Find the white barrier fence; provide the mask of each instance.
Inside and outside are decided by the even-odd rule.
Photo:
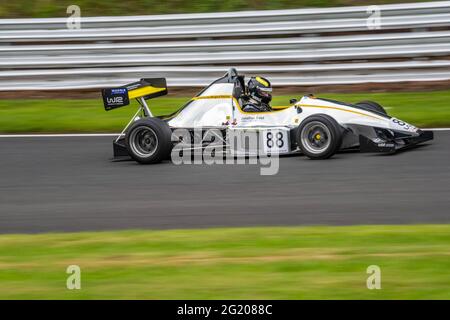
[[[170,86],[202,86],[223,73],[232,65],[244,73],[258,73],[270,77],[275,85],[310,85],[408,81],[433,81],[450,79],[450,5],[450,1],[387,5],[377,6],[381,15],[379,29],[370,29],[368,23],[370,12],[367,7],[352,7],[198,14],[117,17],[82,17],[80,30],[67,30],[65,18],[45,19],[0,19],[0,90],[37,90],[95,88],[118,85],[144,77],[165,76]]]

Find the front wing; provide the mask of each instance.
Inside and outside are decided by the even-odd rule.
[[[372,139],[367,137],[363,135],[359,135],[360,152],[376,152],[393,153],[415,147],[420,144],[427,141],[433,140],[434,136],[433,131],[426,131],[420,130],[418,136],[412,137],[407,137],[396,139],[384,139],[377,137]]]

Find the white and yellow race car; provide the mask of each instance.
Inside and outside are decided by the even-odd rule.
[[[167,86],[164,78],[144,79],[122,87],[105,89],[102,92],[105,110],[109,110],[128,105],[131,99],[137,99],[141,107],[113,144],[115,158],[131,157],[140,163],[156,163],[169,158],[174,147],[182,145],[187,148],[204,148],[212,144],[221,145],[234,155],[263,155],[301,153],[312,159],[327,159],[340,150],[357,148],[362,152],[382,152],[393,153],[433,139],[433,132],[421,130],[403,121],[388,115],[382,106],[374,102],[368,101],[352,104],[310,96],[303,96],[300,100],[292,99],[287,107],[274,107],[270,112],[244,112],[241,107],[242,103],[241,98],[246,91],[244,79],[233,67],[226,74],[209,85],[176,112],[167,116],[154,116],[146,100],[167,94]],[[256,137],[256,144],[248,143],[249,138]]]

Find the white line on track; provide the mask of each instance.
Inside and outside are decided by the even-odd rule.
[[[118,133],[89,133],[87,134],[4,134],[0,135],[0,138],[42,138],[67,137],[102,137],[113,136],[117,136],[120,134]]]
[[[113,136],[117,137],[120,133],[92,133],[80,134],[74,133],[72,134],[0,134],[0,138],[44,138],[67,137],[104,137]],[[450,128],[425,128],[422,130],[443,131],[450,131]]]

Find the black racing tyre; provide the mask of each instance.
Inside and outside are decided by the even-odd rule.
[[[356,103],[356,106],[359,106],[366,110],[373,111],[387,115],[387,113],[383,107],[379,104],[377,102],[371,101],[363,101]]]
[[[327,159],[334,155],[339,149],[342,144],[343,134],[342,128],[339,125],[332,117],[324,114],[319,114],[310,116],[301,123],[297,131],[297,144],[304,155],[311,159]]]
[[[167,123],[160,119],[156,118],[149,118],[145,119],[141,119],[133,123],[127,131],[125,139],[126,147],[129,154],[136,161],[143,164],[152,164],[157,163],[169,158],[172,147],[171,136],[172,132]]]

